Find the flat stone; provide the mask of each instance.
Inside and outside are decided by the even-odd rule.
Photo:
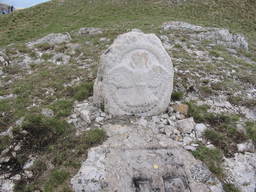
[[[125,115],[130,115],[147,116],[159,114],[167,109],[170,100],[173,87],[173,71],[172,62],[170,57],[163,47],[161,42],[157,36],[153,34],[145,34],[141,32],[136,32],[134,31],[120,35],[109,48],[101,57],[97,77],[94,86],[94,103],[104,108],[104,111],[116,116]]]
[[[174,141],[168,138],[164,135],[156,135],[149,127],[145,127],[135,124],[123,125],[110,123],[103,126],[109,137],[102,145],[91,149],[88,154],[88,158],[83,162],[82,166],[76,175],[71,180],[72,189],[76,192],[100,192],[107,191],[130,192],[134,191],[138,192],[157,191],[162,192],[166,191],[183,192],[210,192],[208,184],[211,179],[211,185],[217,186],[215,188],[222,190],[220,183],[209,171],[201,161],[195,159],[191,153],[185,150]],[[195,168],[201,166],[200,170]],[[200,180],[197,176],[200,175]]]
[[[191,133],[195,126],[195,123],[193,118],[191,118],[193,117],[177,121],[177,126],[180,131],[184,133]]]

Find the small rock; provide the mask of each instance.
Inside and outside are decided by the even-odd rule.
[[[185,115],[187,115],[189,107],[187,106],[189,105],[183,104],[177,104],[173,106],[173,109],[177,112],[179,112]]]
[[[31,171],[25,170],[24,175],[26,176],[24,177],[31,178],[33,177],[33,172]]]
[[[204,132],[207,128],[205,125],[206,124],[200,123],[195,125],[196,136],[200,138],[202,137]]]
[[[81,111],[80,112],[80,116],[86,123],[90,124],[91,122],[90,115],[90,111],[89,111],[85,109]]]
[[[193,117],[177,121],[177,126],[180,131],[184,133],[191,133],[195,126],[195,123],[193,118],[191,118]]]
[[[255,152],[255,147],[252,141],[248,141],[248,142],[237,144],[238,151],[241,152]]]
[[[183,139],[183,145],[190,145],[193,140],[190,136],[185,136]]]
[[[16,181],[22,180],[21,179],[21,175],[18,174],[14,175],[12,178],[11,176],[11,180]]]
[[[183,148],[189,151],[195,151],[196,149],[196,147],[189,145],[188,145]]]
[[[54,115],[54,114],[53,110],[52,110],[48,108],[44,108],[41,110],[41,114],[45,116],[46,117],[53,117]]]
[[[85,28],[80,28],[78,33],[80,34],[78,35],[98,35],[103,33],[103,30],[100,28],[87,27]]]

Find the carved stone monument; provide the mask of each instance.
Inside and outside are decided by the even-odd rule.
[[[157,36],[153,34],[146,34],[137,31],[133,31],[119,36],[105,53],[101,56],[99,69],[94,87],[94,101],[97,105],[102,107],[105,111],[114,115],[137,115],[146,116],[158,114],[165,111],[169,103],[173,87],[173,69],[172,62],[170,57],[163,47],[161,42]]]

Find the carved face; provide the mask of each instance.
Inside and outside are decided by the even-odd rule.
[[[134,50],[126,54],[125,55],[118,66],[112,69],[109,73],[107,80],[107,84],[110,86],[111,96],[113,98],[113,102],[121,108],[125,112],[129,114],[142,114],[148,112],[152,110],[156,107],[159,100],[161,100],[161,94],[164,90],[164,84],[162,83],[164,79],[168,79],[168,75],[164,69],[159,63],[158,58],[146,50],[138,49],[139,50]]]

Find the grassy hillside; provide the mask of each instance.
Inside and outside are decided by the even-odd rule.
[[[148,31],[152,31],[152,28],[156,29],[163,22],[171,20],[179,20],[188,21],[192,23],[201,24],[212,26],[220,26],[231,29],[237,32],[241,32],[245,33],[249,36],[255,38],[256,26],[256,2],[252,0],[192,0],[188,3],[183,4],[176,6],[169,4],[164,0],[103,0],[53,0],[53,1],[42,4],[29,9],[21,10],[10,15],[0,16],[0,46],[19,41],[26,41],[53,32],[61,32],[73,30],[85,26],[101,27],[123,31],[132,28],[139,28]]]

